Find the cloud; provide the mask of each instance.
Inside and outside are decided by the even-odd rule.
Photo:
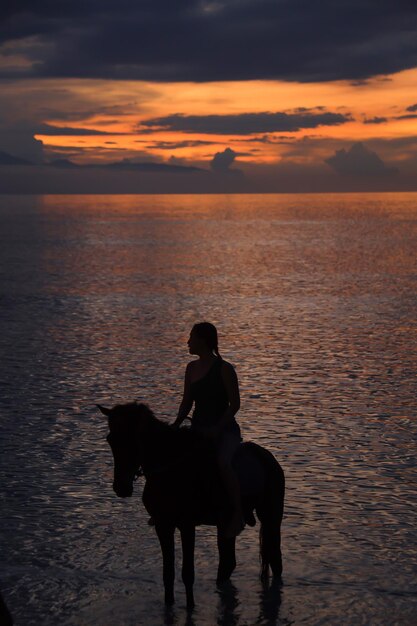
[[[210,164],[211,167],[214,172],[223,173],[229,172],[229,169],[236,157],[236,152],[229,148],[227,148],[222,152],[217,152],[214,156]]]
[[[108,116],[121,117],[137,113],[139,104],[138,102],[126,102],[121,105],[103,105],[97,100],[91,108],[86,108],[87,104],[82,101],[78,93],[78,102],[76,99],[76,95],[68,90],[55,90],[58,94],[53,91],[49,95],[50,99],[56,98],[56,102],[55,106],[42,106],[41,111],[43,118],[50,119],[56,121],[67,121],[72,122],[83,121],[100,116]],[[75,110],[68,110],[69,105],[75,107]],[[65,92],[65,98],[59,95]]]
[[[198,147],[206,145],[211,145],[215,142],[210,141],[200,140],[187,140],[175,142],[165,141],[155,141],[151,143],[143,140],[135,140],[136,143],[146,143],[148,148],[162,150],[171,150],[192,147]]]
[[[57,159],[48,163],[48,166],[59,168],[68,169],[76,169],[80,167],[82,167],[81,166],[67,159]]]
[[[409,159],[407,169],[405,163],[401,162],[401,171],[395,176],[382,175],[366,176],[341,176],[320,159],[306,163],[294,162],[288,159],[282,159],[279,163],[262,164],[244,162],[240,164],[242,171],[230,168],[223,171],[161,168],[154,164],[149,167],[136,162],[136,167],[108,167],[101,165],[75,167],[67,162],[55,163],[50,166],[31,166],[5,165],[0,168],[0,193],[86,193],[197,193],[294,192],[399,191],[417,191],[417,159]],[[164,165],[181,165],[171,160]]]
[[[398,170],[387,166],[375,152],[369,149],[362,143],[359,142],[352,145],[349,150],[342,149],[336,151],[334,155],[324,161],[342,176],[357,177],[381,177],[395,173]]]
[[[44,149],[42,141],[38,140],[33,137],[32,133],[24,131],[6,130],[0,130],[0,150],[16,157],[36,163],[42,163],[44,159]]]
[[[404,136],[389,138],[376,138],[372,140],[372,145],[379,149],[380,147],[387,148],[391,152],[398,150],[404,150],[404,148],[412,150],[417,157],[417,135],[410,135],[408,136]]]
[[[82,85],[77,81],[55,81],[36,79],[24,81],[2,81],[0,103],[0,127],[31,130],[46,122],[52,126],[77,127],[79,121],[91,120],[90,127],[106,130],[105,125],[122,116],[123,122],[125,115],[138,115],[146,102],[156,97],[157,89],[143,84],[135,86],[134,100],[132,100],[132,85],[128,83],[111,84],[107,81],[85,81]]]
[[[265,135],[261,137],[253,137],[246,139],[241,140],[241,141],[254,143],[252,142],[261,143],[275,145],[286,145],[291,143],[295,141],[296,137],[289,135],[278,135],[280,136],[272,135]]]
[[[25,165],[32,165],[34,164],[29,161],[18,157],[16,157],[6,152],[2,151],[0,151],[0,164],[1,166],[8,165],[16,166]]]
[[[190,173],[200,171],[202,169],[192,166],[176,165],[164,163],[152,162],[138,162],[128,159],[124,159],[113,163],[109,163],[98,167],[101,167],[119,170],[130,170],[144,172],[183,173]]]
[[[373,76],[390,74],[415,66],[417,61],[417,4],[410,0],[379,0],[377,8],[374,0],[351,0],[347,2],[321,1],[319,5],[311,0],[153,0],[120,0],[116,3],[108,0],[69,0],[36,2],[32,0],[20,0],[1,10],[2,24],[0,40],[7,46],[3,48],[5,66],[0,71],[2,77],[77,77],[199,82],[226,80],[277,79],[300,81],[326,81],[342,79],[361,81]],[[10,60],[14,55],[23,57],[24,61],[13,65]]]
[[[188,115],[178,114],[145,120],[141,124],[146,130],[162,128],[166,130],[190,133],[222,134],[233,135],[248,135],[257,133],[280,132],[294,132],[304,128],[315,128],[321,126],[335,126],[351,121],[351,116],[342,114],[330,112],[317,112],[313,109],[306,109],[297,113],[277,112],[248,113],[225,115]]]
[[[392,119],[401,120],[415,119],[417,118],[417,114],[414,114],[410,113],[412,114],[407,114],[399,116],[398,116]]]
[[[34,129],[34,134],[38,135],[55,136],[81,136],[116,135],[123,135],[126,133],[114,132],[109,132],[92,129],[84,128],[64,127],[60,127],[47,124],[42,124]]]
[[[165,167],[145,164],[141,167],[132,168],[92,167],[75,167],[69,163],[62,163],[51,166],[19,166],[5,165],[0,168],[0,193],[31,193],[35,194],[52,193],[78,193],[121,194],[130,193],[134,194],[147,193],[242,193],[251,189],[244,176],[224,176],[208,170],[200,170],[166,164]]]
[[[385,123],[389,120],[385,117],[372,117],[374,118],[366,119],[364,120],[364,124],[376,124],[376,125]]]
[[[410,112],[416,112],[417,110],[417,104],[416,104],[409,106],[406,110]]]

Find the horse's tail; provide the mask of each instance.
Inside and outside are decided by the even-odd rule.
[[[282,468],[271,453],[260,446],[253,444],[256,450],[256,454],[261,462],[265,472],[265,480],[263,494],[256,510],[257,515],[261,523],[260,532],[260,548],[261,578],[264,580],[268,578],[270,566],[274,576],[280,577],[282,572],[281,537],[281,524],[284,508],[285,478]]]

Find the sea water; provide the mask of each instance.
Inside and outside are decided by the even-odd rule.
[[[0,588],[18,626],[260,625],[415,625],[417,612],[416,536],[416,306],[417,194],[344,194],[332,195],[0,196],[0,242],[1,560]],[[118,499],[112,491],[112,456],[105,439],[108,428],[94,406],[138,400],[148,403],[158,417],[172,422],[181,399],[184,369],[189,357],[186,343],[191,325],[205,319],[218,325],[221,355],[236,366],[243,401],[238,417],[244,437],[266,446],[280,462],[288,479],[283,532],[284,584],[265,587],[259,582],[258,528],[247,528],[237,541],[237,567],[230,586],[216,590],[216,540],[214,528],[198,528],[196,547],[196,610],[187,616],[178,555],[175,608],[164,609],[160,549],[141,501],[142,480],[137,481],[132,499]]]

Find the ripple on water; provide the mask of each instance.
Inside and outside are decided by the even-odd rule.
[[[2,198],[0,205],[1,309],[1,482],[2,590],[19,625],[115,626],[177,624],[269,624],[414,625],[416,612],[415,459],[416,418],[415,401],[415,264],[417,196],[413,194],[377,196],[75,197]],[[215,590],[216,540],[213,529],[199,528],[196,549],[196,612],[187,622],[184,591],[177,580],[178,605],[169,612],[162,606],[160,551],[140,500],[142,486],[138,480],[132,500],[120,501],[111,493],[112,463],[105,438],[107,426],[97,414],[94,403],[112,404],[134,399],[146,401],[163,419],[173,419],[180,399],[189,327],[202,318],[219,324],[222,353],[237,366],[243,403],[239,416],[244,436],[268,447],[281,462],[287,477],[286,513],[283,526],[284,586],[263,587],[258,579],[258,529],[247,529],[237,544],[238,567],[231,586]]]

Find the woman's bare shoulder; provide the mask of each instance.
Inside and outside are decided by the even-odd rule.
[[[235,373],[235,367],[229,362],[223,359],[222,360],[222,370],[227,373]]]

